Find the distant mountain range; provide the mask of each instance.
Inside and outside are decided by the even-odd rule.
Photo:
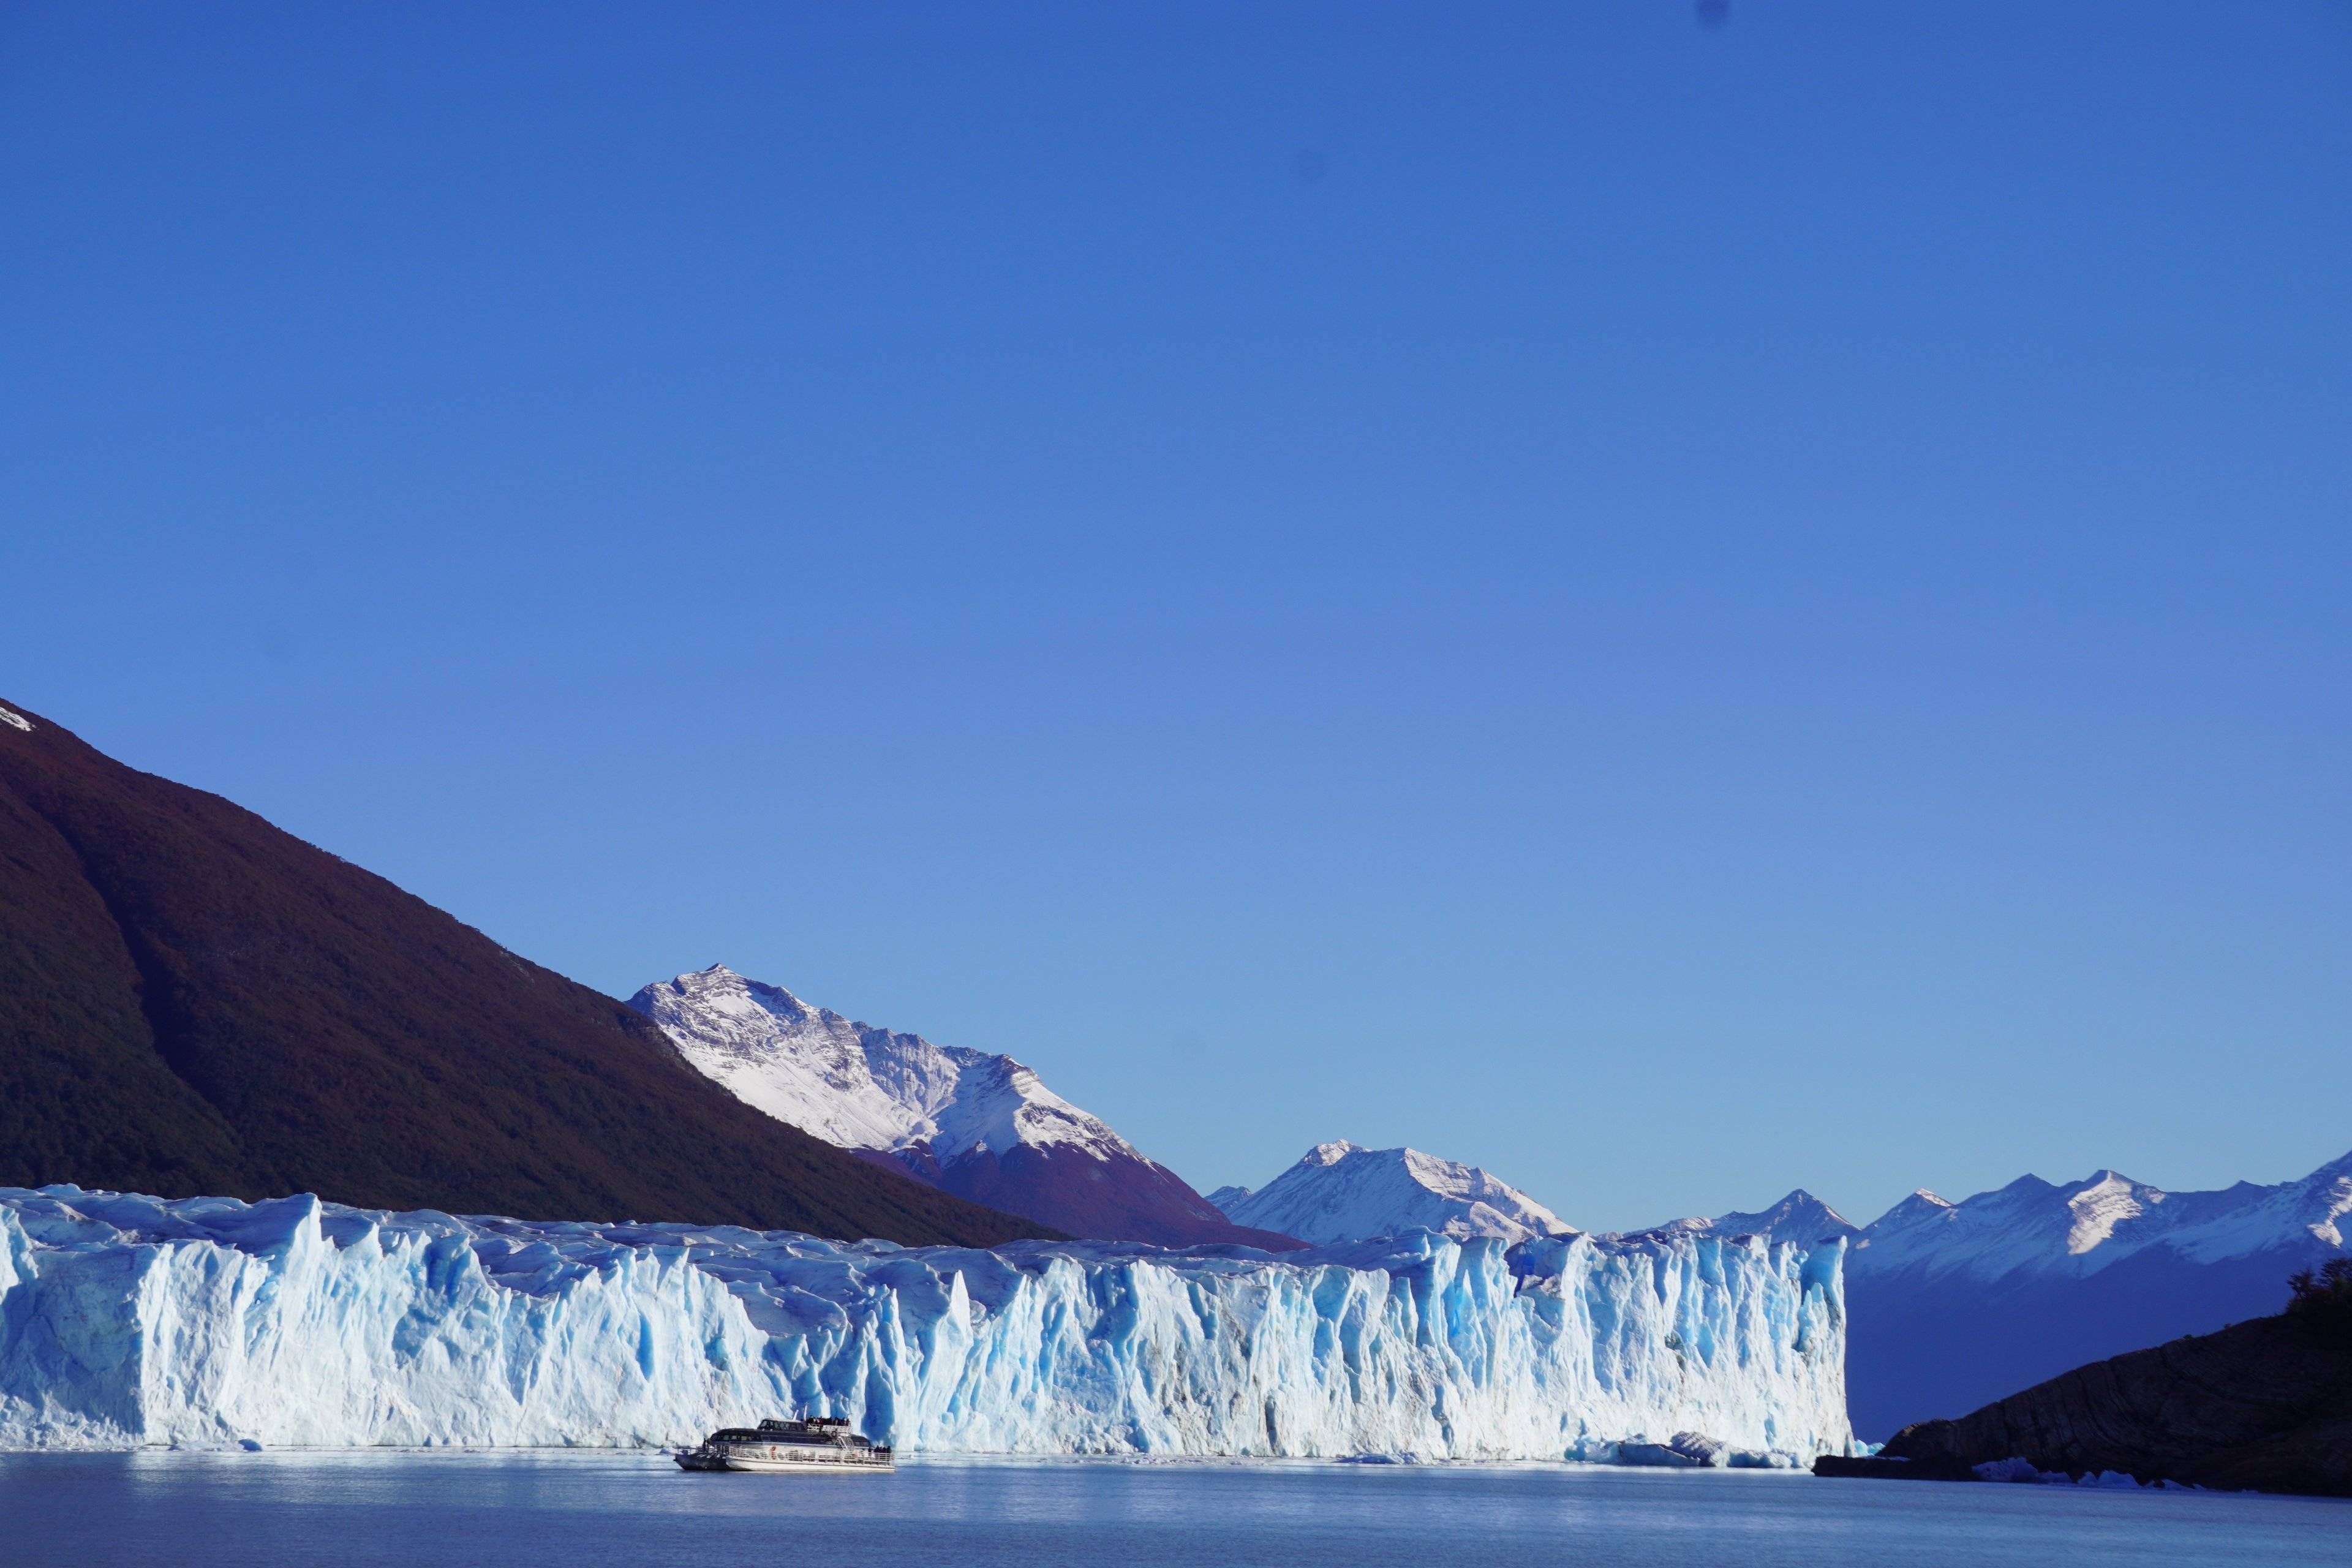
[[[882,1170],[750,1108],[685,1065],[661,1031],[632,1009],[529,962],[388,882],[297,839],[224,799],[122,766],[44,718],[0,707],[0,1186],[68,1183],[175,1196],[270,1197],[306,1190],[354,1205],[571,1219],[669,1219],[931,1243],[993,1244],[1045,1229]]]
[[[1867,1226],[1857,1226],[1801,1188],[1763,1210],[1674,1220],[1654,1230],[1797,1241],[1845,1240],[1849,1321],[1848,1394],[1856,1431],[1877,1439],[1913,1421],[1957,1415],[2082,1363],[2277,1311],[2291,1271],[2344,1252],[2352,1202],[2352,1153],[2300,1180],[2269,1186],[2243,1183],[2216,1193],[2169,1193],[2107,1171],[2063,1186],[2031,1176],[1958,1203],[1919,1191]],[[1260,1192],[1228,1186],[1211,1197],[1229,1216],[1324,1245],[1423,1229],[1517,1239],[1575,1231],[1535,1199],[1483,1171],[1406,1149],[1370,1152],[1340,1141],[1319,1146]]]
[[[2346,1248],[2345,1216],[2352,1212],[2352,1153],[2300,1180],[2270,1186],[2243,1183],[2218,1192],[2170,1193],[2105,1170],[2063,1186],[2032,1175],[1957,1203],[1920,1190],[1864,1227],[1854,1226],[1801,1189],[1765,1212],[1674,1222],[1662,1228],[1759,1234],[1777,1240],[1847,1240],[1848,1403],[1858,1434],[1881,1440],[1912,1421],[1957,1415],[2085,1363],[2275,1312],[2284,1300],[2287,1275]]]
[[[1423,1229],[1454,1237],[1494,1237],[1514,1243],[1535,1237],[1574,1235],[1574,1229],[1528,1196],[1480,1169],[1406,1148],[1371,1150],[1340,1140],[1318,1145],[1262,1189],[1220,1188],[1209,1200],[1237,1223],[1282,1232],[1318,1246]]]
[[[2269,1186],[2242,1183],[2218,1192],[2168,1193],[2108,1171],[2061,1186],[2031,1176],[1957,1204],[1921,1192],[1863,1230],[1849,1260],[1849,1401],[1858,1432],[1879,1439],[1915,1419],[1957,1415],[2082,1363],[2275,1312],[2284,1301],[2286,1275],[2345,1249],[2344,1216],[2352,1212],[2352,1153],[2299,1180]]]
[[[690,1064],[752,1108],[843,1148],[871,1155],[945,1191],[1089,1238],[1139,1241],[1171,1247],[1235,1244],[1281,1250],[1300,1246],[1291,1236],[1232,1221],[1171,1171],[1141,1154],[1102,1121],[1050,1091],[1031,1069],[1009,1057],[939,1045],[808,1005],[787,990],[715,966],[641,988],[629,1004],[660,1026]]]

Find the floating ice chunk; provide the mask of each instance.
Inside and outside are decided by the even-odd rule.
[[[1733,1449],[1728,1452],[1728,1468],[1750,1468],[1790,1469],[1806,1468],[1806,1462],[1798,1456],[1785,1451],[1767,1450]]]
[[[1676,1468],[1725,1468],[1730,1463],[1730,1451],[1727,1445],[1708,1436],[1692,1431],[1676,1432],[1666,1443],[1633,1442],[1618,1444],[1617,1462],[1622,1465]]]
[[[2142,1483],[2127,1473],[2107,1470],[2095,1473],[2086,1473],[2075,1483],[2081,1486],[2104,1489],[2139,1489]]]
[[[1978,1464],[1972,1468],[1974,1475],[1981,1481],[2009,1483],[2037,1483],[2050,1480],[2052,1477],[2021,1457],[2011,1456],[2001,1459]],[[2064,1481],[2069,1479],[2062,1473],[2056,1476],[2056,1480]]]

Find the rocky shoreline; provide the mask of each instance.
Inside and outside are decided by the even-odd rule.
[[[1931,1420],[1906,1426],[1873,1458],[1825,1457],[1814,1466],[1818,1476],[1936,1480],[2129,1479],[2222,1489],[2352,1497],[2352,1335],[2340,1320],[2292,1311],[2091,1363],[1953,1420]]]

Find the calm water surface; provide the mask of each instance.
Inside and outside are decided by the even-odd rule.
[[[2352,1564],[2352,1502],[2183,1494],[2108,1493],[2053,1488],[1846,1481],[1756,1472],[1675,1473],[1570,1467],[1418,1468],[1084,1461],[912,1463],[889,1477],[686,1476],[658,1454],[183,1454],[0,1456],[0,1562],[19,1568],[283,1563],[405,1568],[478,1562],[515,1568],[551,1565],[922,1564],[927,1568],[1123,1568],[1127,1564],[1344,1563],[1350,1568],[1425,1568],[1466,1558],[1647,1568],[1696,1563],[1762,1568],[1903,1564]]]

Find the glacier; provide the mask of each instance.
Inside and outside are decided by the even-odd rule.
[[[988,1252],[677,1225],[550,1223],[352,1209],[304,1195],[251,1204],[227,1198],[164,1199],[57,1187],[0,1190],[0,1447],[675,1446],[760,1416],[832,1414],[906,1451],[1612,1460],[1618,1447],[1704,1435],[1746,1463],[1787,1463],[1847,1448],[1842,1247],[1699,1236],[1455,1240],[1433,1232],[1279,1256],[1234,1246],[1169,1250],[1127,1243],[1017,1243]]]

